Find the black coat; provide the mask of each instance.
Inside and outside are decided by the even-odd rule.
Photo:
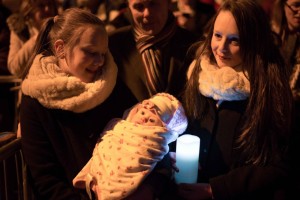
[[[243,123],[242,118],[245,112],[247,101],[224,101],[217,109],[214,101],[211,99],[209,111],[202,123],[195,121],[195,123],[189,125],[188,129],[185,133],[193,134],[199,136],[201,140],[200,147],[200,156],[199,160],[201,168],[198,172],[198,183],[210,183],[213,193],[215,199],[227,200],[232,199],[241,200],[245,199],[252,200],[269,200],[278,198],[282,200],[280,191],[285,191],[285,187],[288,183],[288,165],[285,158],[281,157],[275,161],[265,166],[246,165],[243,161],[241,151],[237,147],[236,140],[241,133],[240,128]]]
[[[75,189],[72,184],[72,180],[85,165],[91,157],[93,150],[101,132],[109,120],[116,117],[122,117],[124,110],[134,105],[136,102],[135,98],[130,96],[126,89],[117,85],[110,97],[101,104],[91,110],[81,113],[77,113],[55,109],[48,109],[44,107],[35,99],[23,95],[20,114],[22,138],[22,148],[26,162],[28,166],[29,174],[34,183],[34,190],[36,191],[37,199],[51,199],[55,200],[62,199],[87,199],[85,190],[80,191]]]

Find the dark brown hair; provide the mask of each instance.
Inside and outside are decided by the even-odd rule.
[[[188,116],[190,120],[201,120],[206,113],[206,108],[208,103],[206,98],[200,94],[198,87],[199,72],[201,71],[200,60],[203,54],[207,55],[210,59],[210,63],[216,63],[210,45],[216,18],[220,12],[227,11],[231,12],[236,22],[239,33],[241,54],[243,61],[242,65],[244,72],[247,72],[250,83],[250,93],[246,110],[244,115],[242,133],[236,142],[238,147],[247,156],[245,163],[259,164],[263,165],[274,158],[274,153],[282,152],[283,147],[281,143],[286,141],[291,123],[292,101],[292,97],[288,82],[288,72],[279,50],[274,42],[274,36],[270,26],[268,18],[262,8],[256,1],[250,0],[227,0],[222,5],[212,20],[208,30],[206,39],[200,43],[196,57],[196,65],[192,73],[191,77],[188,81],[184,93],[183,102]]]

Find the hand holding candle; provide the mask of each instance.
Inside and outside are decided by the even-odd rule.
[[[199,160],[200,142],[200,138],[196,136],[188,134],[185,134],[178,138],[176,144],[176,164],[179,169],[179,173],[175,173],[175,179],[176,183],[195,183],[197,182],[198,170]]]

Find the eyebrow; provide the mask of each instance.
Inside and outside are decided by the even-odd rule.
[[[227,38],[239,38],[239,34],[233,33],[231,34],[226,35]],[[222,32],[218,31],[214,31],[214,34],[218,34],[223,36],[224,34]]]
[[[229,39],[232,39],[235,38],[233,39],[238,38],[239,39],[240,38],[239,35],[235,34],[232,34],[227,36]]]

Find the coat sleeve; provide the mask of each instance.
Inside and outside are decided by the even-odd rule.
[[[37,35],[32,36],[30,39],[25,42],[22,41],[17,35],[17,34],[12,31],[11,30],[10,43],[10,47],[8,58],[8,69],[10,72],[12,74],[19,77],[21,76],[24,69],[29,59],[33,52],[34,47],[36,40]]]
[[[64,171],[50,142],[49,135],[48,136],[49,130],[46,130],[42,125],[43,121],[47,120],[42,110],[44,109],[37,101],[27,96],[22,96],[22,103],[20,112],[20,116],[22,140],[22,148],[24,155],[25,161],[27,165],[32,182],[30,184],[35,192],[37,199],[51,199],[55,200],[64,199],[87,199],[84,194],[72,187],[72,184],[68,180]]]
[[[268,166],[256,166],[252,165],[236,168],[230,171],[226,174],[212,178],[209,181],[212,188],[213,194],[215,199],[258,199],[256,198],[264,199],[264,195],[267,200],[271,195],[275,194],[278,189],[284,187],[284,184],[287,184],[288,176],[288,168],[283,162],[279,162],[281,163],[266,165]],[[248,196],[251,194],[253,196]]]

